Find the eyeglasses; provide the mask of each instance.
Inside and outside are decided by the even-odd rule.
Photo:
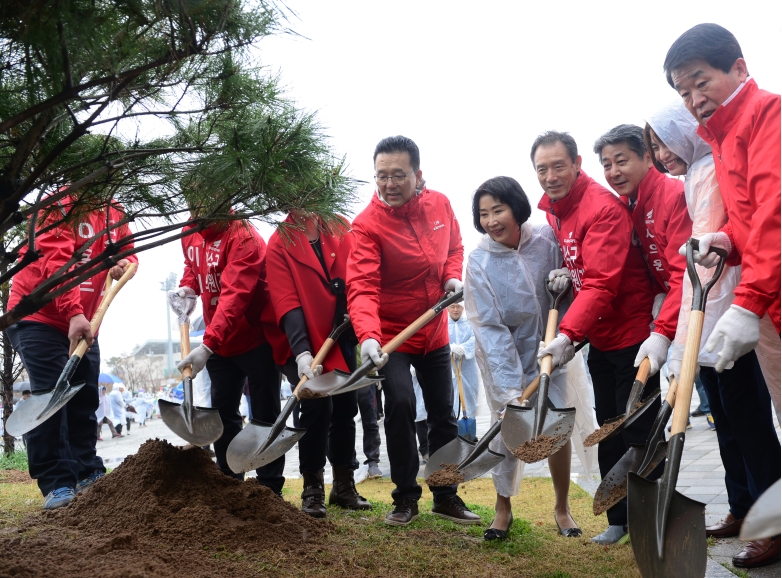
[[[395,185],[401,185],[405,180],[408,176],[414,172],[414,170],[412,170],[404,175],[382,176],[375,175],[375,180],[378,185],[387,185],[389,180]]]

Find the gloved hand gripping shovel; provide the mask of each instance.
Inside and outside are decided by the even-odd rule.
[[[306,429],[286,427],[286,423],[300,397],[301,386],[308,381],[307,375],[303,375],[274,424],[270,424],[253,419],[229,444],[226,455],[227,462],[232,471],[240,473],[256,469],[274,461],[291,449],[306,432]],[[325,360],[340,334],[350,326],[350,321],[345,315],[345,319],[340,325],[335,326],[317,353],[310,366],[313,370]],[[358,381],[362,387],[373,384],[378,380],[370,378],[364,378]]]
[[[676,489],[701,339],[705,305],[708,293],[723,272],[726,252],[715,247],[710,250],[721,257],[713,277],[702,287],[693,262],[693,249],[699,245],[694,238],[686,244],[688,273],[693,286],[693,300],[678,387],[665,469],[661,478],[655,482],[648,481],[638,474],[628,473],[628,524],[635,558],[643,578],[670,576],[704,577],[706,571],[707,549],[705,526],[705,505],[678,493]]]
[[[638,474],[646,478],[666,456],[668,444],[665,440],[664,429],[672,413],[676,398],[677,382],[674,377],[670,383],[668,391],[644,445],[632,444],[622,457],[609,472],[601,482],[595,493],[593,504],[593,512],[596,516],[603,513],[623,499],[627,494],[627,476],[630,472]]]
[[[351,374],[338,370],[326,373],[309,380],[299,392],[301,398],[317,398],[344,393],[365,387],[366,383],[362,381],[371,372],[375,369],[374,363],[369,359]],[[393,352],[414,334],[441,313],[448,305],[461,301],[463,297],[463,290],[445,296],[389,342],[381,348],[384,354],[389,354]],[[383,378],[370,378],[379,381]]]
[[[217,441],[223,435],[223,424],[217,409],[211,408],[196,407],[193,403],[193,389],[192,368],[188,366],[182,370],[184,399],[181,405],[167,400],[159,400],[159,410],[164,423],[177,435],[195,446],[202,447]],[[195,296],[180,297],[176,296],[169,298],[169,302],[178,316],[180,331],[181,354],[183,359],[190,353],[189,324],[189,316],[195,306],[196,300]]]
[[[477,429],[476,418],[467,418],[461,369],[463,360],[461,357],[457,361],[451,356],[451,364],[454,370],[457,380],[460,404],[462,409],[462,418],[457,421],[458,431],[458,435],[470,441],[476,441],[477,437]]]
[[[47,420],[79,392],[86,382],[81,381],[71,385],[70,380],[88,348],[86,340],[81,340],[78,344],[64,368],[53,390],[39,392],[34,390],[30,397],[9,416],[6,425],[7,432],[14,436],[20,436],[30,431]],[[116,295],[132,276],[137,266],[135,263],[131,263],[119,281],[115,285],[110,274],[107,275],[104,296],[90,323],[93,335],[96,333],[109,306]]]
[[[556,453],[560,448],[566,444],[572,434],[575,421],[575,408],[555,408],[548,398],[548,392],[552,367],[552,357],[548,355],[541,360],[539,385],[536,389],[532,384],[525,389],[520,401],[524,403],[538,390],[538,400],[535,408],[508,405],[505,414],[501,428],[503,441],[508,449],[519,459],[528,463],[534,463]],[[548,280],[544,280],[544,288],[549,295],[550,307],[545,335],[545,343],[549,344],[556,336],[560,302],[570,288],[570,282],[558,295],[548,289]]]

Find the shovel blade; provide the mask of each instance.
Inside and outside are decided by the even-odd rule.
[[[468,440],[473,442],[477,440],[477,429],[476,418],[469,418],[465,417],[457,420],[458,431],[458,435],[463,437]]]
[[[701,578],[705,576],[707,563],[707,544],[705,526],[705,505],[674,491],[671,497],[667,515],[661,519],[660,514],[665,497],[659,481],[652,483],[633,473],[628,475],[628,524],[634,556],[642,576],[646,578],[655,578],[671,576],[682,576]],[[659,538],[664,536],[661,544]]]
[[[57,392],[56,388],[46,391],[32,392],[29,398],[19,405],[8,418],[6,425],[6,431],[16,437],[24,435],[47,420],[64,406],[84,387],[87,381],[81,381],[74,384],[69,383],[64,391]]]
[[[480,477],[492,469],[503,460],[506,456],[487,449],[477,456],[472,455],[476,449],[477,443],[459,436],[432,454],[427,462],[425,470],[426,479],[441,468],[441,464],[459,464],[471,457],[470,464],[457,471],[464,476],[464,482]]]
[[[537,410],[534,408],[509,405],[506,411],[501,430],[503,441],[508,449],[512,452],[525,443],[534,439],[536,415]],[[573,432],[575,420],[575,408],[551,408],[547,409],[543,422],[540,435],[556,438],[557,442],[553,445],[548,455],[552,455],[566,444]]]
[[[623,429],[630,425],[640,417],[645,411],[651,407],[653,403],[660,395],[660,390],[656,389],[645,399],[641,403],[643,404],[638,409],[628,417],[615,429],[607,433],[595,437],[591,439],[590,447],[615,436],[623,431]],[[618,416],[618,417],[607,420],[606,423],[620,419],[624,416]]]
[[[306,382],[299,388],[298,395],[300,399],[316,398],[320,398],[359,389],[378,382],[383,378],[379,376],[357,376],[337,369],[330,372],[324,373]]]
[[[159,400],[159,411],[165,425],[179,437],[196,446],[202,447],[215,442],[223,435],[223,425],[217,409],[196,407],[192,406],[188,407],[184,403],[179,404],[166,400]]]
[[[638,470],[643,466],[643,462],[647,449],[645,445],[632,445],[601,482],[595,493],[593,504],[593,512],[596,516],[602,514],[627,496],[627,478],[629,473],[639,474],[643,477],[647,477],[665,457],[667,452],[667,442],[654,442],[655,449],[651,456],[651,461],[642,471]]]
[[[459,471],[464,475],[465,482],[482,476],[491,470],[506,458],[504,455],[488,449],[473,460],[470,464]]]
[[[259,468],[272,462],[282,456],[294,446],[306,433],[306,429],[285,427],[274,439],[270,439],[274,425],[252,419],[248,424],[231,442],[227,448],[226,457],[227,462],[232,471],[236,473],[242,473]]]

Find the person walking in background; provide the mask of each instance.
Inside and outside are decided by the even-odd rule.
[[[426,464],[429,458],[428,429],[426,408],[424,403],[422,391],[413,367],[411,367],[411,374],[414,388],[416,413],[415,422],[416,435],[418,440],[418,447],[422,462]]]
[[[448,328],[452,359],[454,398],[454,413],[458,421],[462,415],[458,379],[460,375],[466,413],[466,417],[475,418],[477,414],[477,406],[479,382],[479,374],[478,367],[475,357],[475,340],[472,329],[464,314],[464,306],[460,303],[448,305]]]
[[[116,430],[110,417],[111,415],[111,403],[105,386],[101,386],[99,407],[96,411],[97,427],[97,440],[102,442],[101,432],[103,424],[108,424],[112,438],[123,437]]]
[[[124,391],[124,386],[117,384],[119,386],[113,388],[108,397],[110,401],[112,420],[118,433],[122,435],[122,430],[126,420],[126,411],[125,407],[126,403],[120,390],[121,387]]]
[[[373,384],[362,389],[358,390],[358,404],[362,425],[363,449],[366,460],[363,462],[368,466],[367,479],[374,479],[382,477],[382,473],[379,467],[381,442],[378,421],[376,404],[377,400],[376,394],[377,386]]]

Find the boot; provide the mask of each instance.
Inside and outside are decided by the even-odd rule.
[[[372,506],[366,499],[359,495],[356,489],[353,476],[353,471],[351,467],[347,465],[333,466],[333,485],[329,495],[329,504],[335,504],[345,509],[356,510],[371,510]]]
[[[312,517],[317,518],[326,518],[324,481],[323,480],[323,469],[316,472],[302,472],[304,486],[302,494],[302,511]]]

